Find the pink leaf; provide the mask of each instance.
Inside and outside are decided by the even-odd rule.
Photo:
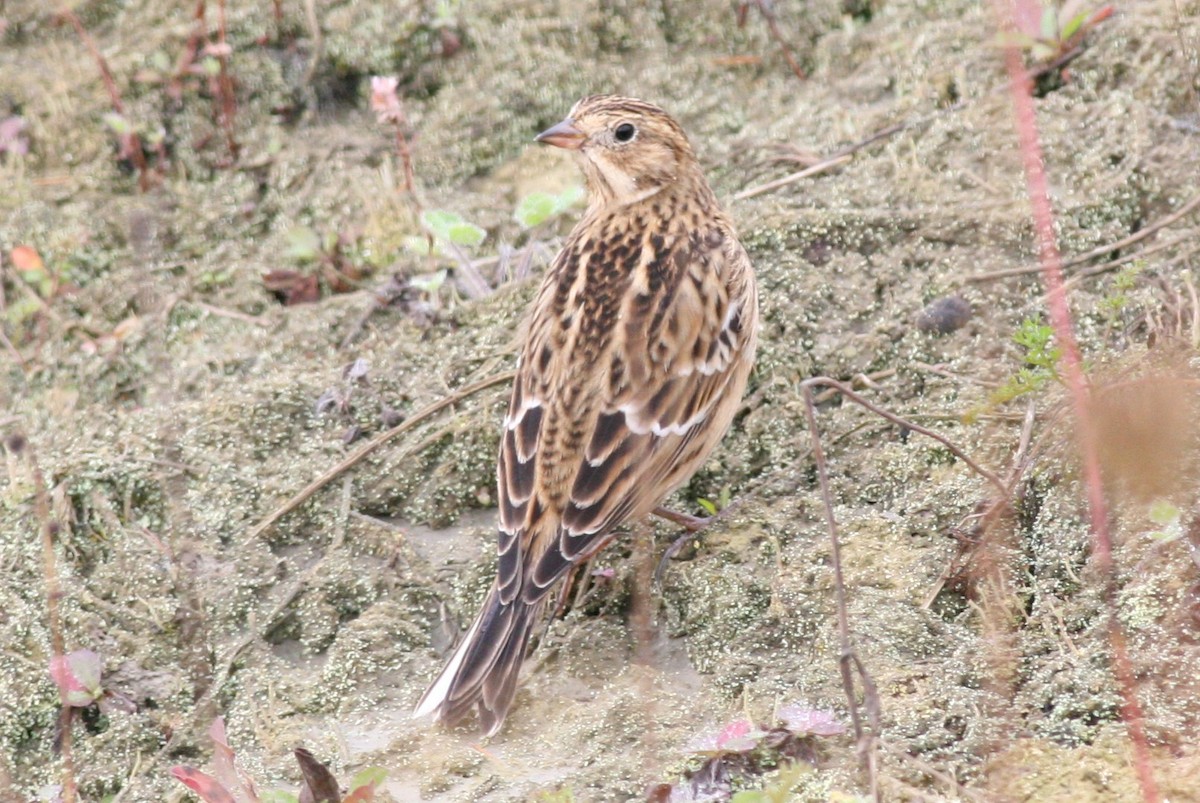
[[[200,796],[207,803],[237,803],[236,799],[214,778],[190,766],[179,765],[171,768],[170,772],[174,777]]]
[[[809,708],[802,704],[793,704],[782,707],[778,712],[778,719],[783,721],[788,730],[797,735],[809,734],[819,736],[828,736],[837,735],[845,732],[845,726],[837,720],[833,712]]]
[[[398,86],[398,79],[394,76],[372,76],[371,81],[372,96],[370,102],[372,110],[376,112],[378,123],[400,123],[404,121],[404,115],[402,106],[396,91]]]
[[[252,781],[237,766],[234,752],[228,744],[223,718],[217,716],[210,727],[209,736],[214,744],[214,752],[212,762],[214,773],[235,803],[257,803],[258,797]]]
[[[90,650],[78,650],[68,654],[52,658],[49,669],[52,680],[59,689],[64,704],[75,707],[88,707],[104,694],[100,683],[103,661],[98,654]]]
[[[754,726],[750,719],[742,718],[727,723],[716,735],[702,735],[690,743],[688,749],[693,752],[704,753],[720,753],[743,752],[753,749],[764,734]]]

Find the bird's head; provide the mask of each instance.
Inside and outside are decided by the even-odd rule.
[[[578,101],[564,120],[538,135],[536,141],[569,150],[579,159],[586,177],[591,205],[624,206],[648,198],[699,173],[695,158],[687,139],[679,125],[661,108],[641,100],[611,95],[593,95]]]

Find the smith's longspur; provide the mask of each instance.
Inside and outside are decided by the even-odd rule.
[[[530,636],[556,582],[607,544],[620,524],[643,517],[693,474],[725,433],[740,403],[755,355],[758,308],[754,275],[746,253],[707,182],[682,128],[659,107],[633,98],[599,95],[579,100],[566,119],[539,135],[536,140],[572,152],[586,175],[587,208],[545,276],[532,307],[503,431],[498,466],[499,525],[497,578],[472,626],[414,711],[453,724],[477,707],[485,735],[499,730],[510,707]]]

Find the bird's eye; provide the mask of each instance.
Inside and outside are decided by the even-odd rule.
[[[635,136],[637,129],[632,123],[622,123],[615,128],[614,133],[616,140],[623,143],[631,141]]]

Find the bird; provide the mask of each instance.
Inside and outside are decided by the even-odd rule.
[[[646,517],[705,461],[733,421],[748,382],[757,345],[758,299],[753,267],[730,219],[720,206],[680,125],[659,106],[631,97],[592,95],[577,101],[565,119],[536,136],[535,141],[569,151],[582,169],[586,185],[586,209],[546,272],[529,311],[510,401],[503,423],[497,470],[498,504],[497,576],[472,625],[412,712],[453,726],[477,708],[482,735],[491,737],[501,729],[512,703],[531,634],[544,612],[553,585],[612,541],[619,525]]]

